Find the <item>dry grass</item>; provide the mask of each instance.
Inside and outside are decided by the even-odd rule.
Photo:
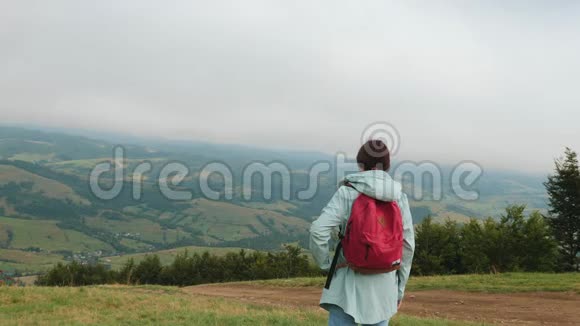
[[[99,287],[69,288],[49,288],[39,287],[17,288],[6,288],[0,291],[0,325],[51,325],[55,324],[82,325],[92,324],[107,325],[179,324],[202,325],[322,325],[326,316],[317,311],[261,306],[240,303],[219,299],[192,296],[185,294],[176,288],[168,287],[144,287],[103,286]]]
[[[190,295],[175,287],[147,286],[138,287],[116,286],[97,286],[99,287],[63,288],[31,287],[19,288],[3,288],[0,292],[0,325],[237,325],[327,325],[327,313],[319,308],[305,308],[264,306],[233,300]],[[425,319],[406,316],[398,316],[390,324],[397,326],[441,326],[448,325],[453,326],[474,325],[474,324],[433,319]]]
[[[411,277],[407,286],[407,291],[436,290],[449,290],[475,292],[506,293],[523,292],[575,292],[580,294],[580,273],[564,273],[560,274],[540,273],[504,273],[502,274],[484,274],[462,275]],[[299,287],[305,287],[309,286],[322,287],[326,279],[319,277],[317,278],[300,278],[243,282],[260,286]]]

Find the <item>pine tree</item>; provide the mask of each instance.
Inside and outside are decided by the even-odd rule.
[[[133,276],[136,266],[135,262],[133,258],[130,258],[125,262],[123,266],[119,272],[118,281],[119,283],[124,284],[130,285],[131,284],[135,281]]]
[[[578,257],[580,246],[580,171],[578,161],[577,154],[569,148],[566,148],[564,157],[555,161],[555,174],[548,177],[548,181],[545,184],[549,197],[550,208],[548,220],[550,221],[556,239],[559,243],[563,261],[562,269],[567,270],[578,270],[579,266]]]
[[[522,250],[526,254],[522,257],[521,266],[524,271],[532,271],[548,272],[553,271],[558,257],[557,247],[557,243],[553,238],[553,233],[546,220],[539,211],[534,211],[529,216],[525,223],[523,231],[524,235],[524,246]]]
[[[506,213],[502,215],[498,226],[500,236],[499,243],[504,250],[500,250],[500,258],[502,270],[517,270],[521,267],[522,255],[527,252],[525,249],[527,245],[525,235],[525,229],[526,219],[524,213],[525,209],[525,205],[511,205],[506,208]]]
[[[447,243],[447,239],[445,239],[445,230],[443,226],[434,222],[432,217],[428,216],[416,227],[416,245],[413,268],[412,270],[415,275],[433,275],[444,274],[446,269],[442,255],[442,246]]]

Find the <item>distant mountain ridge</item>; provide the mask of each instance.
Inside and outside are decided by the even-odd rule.
[[[318,191],[312,199],[304,201],[293,197],[290,201],[282,200],[280,181],[274,177],[272,199],[264,200],[258,179],[251,186],[253,197],[249,202],[241,197],[242,188],[236,187],[233,200],[214,201],[206,199],[197,185],[201,167],[210,162],[223,162],[229,166],[238,186],[244,167],[253,162],[284,162],[291,171],[293,193],[308,186],[308,170],[315,161],[327,160],[332,164],[334,159],[327,154],[304,152],[287,152],[242,146],[187,142],[134,140],[127,144],[122,144],[126,151],[126,181],[133,168],[144,161],[152,162],[154,167],[143,184],[143,199],[138,201],[133,200],[131,183],[127,183],[121,195],[108,202],[94,197],[88,186],[88,174],[97,163],[111,160],[115,142],[68,134],[11,127],[0,127],[0,269],[24,270],[42,265],[14,259],[14,251],[27,252],[43,261],[54,261],[56,256],[71,260],[78,253],[87,259],[103,256],[174,248],[184,246],[243,247],[257,249],[278,249],[283,243],[298,242],[307,247],[308,228],[312,218],[318,215],[336,189],[337,180],[332,171],[320,178]],[[440,201],[412,201],[412,208],[415,223],[432,214],[438,219],[451,218],[462,222],[472,217],[498,216],[508,204],[527,204],[530,209],[546,209],[546,195],[542,185],[543,177],[502,171],[485,171],[475,187],[481,195],[479,201],[469,202],[460,200],[450,192],[448,180],[443,183],[444,198]],[[177,188],[190,190],[194,198],[189,201],[173,201],[163,197],[155,181],[162,166],[170,162],[183,162],[193,173]],[[224,186],[223,180],[210,179],[210,184],[215,190]],[[103,184],[113,184],[113,175],[103,174]],[[441,170],[446,181],[451,167],[443,166]],[[3,252],[11,257],[3,257]]]

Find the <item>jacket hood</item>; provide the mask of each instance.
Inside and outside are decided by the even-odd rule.
[[[395,201],[401,198],[402,194],[402,187],[400,183],[393,180],[387,172],[380,170],[369,170],[348,175],[342,182],[342,184],[349,182],[357,191],[375,199],[388,202]]]

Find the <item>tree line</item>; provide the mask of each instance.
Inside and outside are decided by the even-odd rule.
[[[525,206],[509,206],[499,220],[488,218],[482,222],[474,219],[464,225],[449,221],[443,224],[437,224],[429,217],[416,228],[416,249],[413,269],[413,273],[422,275],[520,271],[562,272],[580,270],[580,170],[577,154],[567,147],[563,156],[555,161],[555,170],[545,183],[548,196],[549,210],[545,216],[536,210],[526,217],[524,213]]]
[[[525,206],[510,206],[499,220],[489,218],[484,221],[473,219],[468,224],[461,224],[449,220],[444,223],[436,223],[431,216],[422,221],[416,228],[416,248],[412,271],[416,275],[428,275],[524,271],[531,272],[547,272],[560,271],[558,245],[548,220],[537,211],[525,216]],[[119,270],[110,270],[103,264],[59,263],[38,279],[36,284],[46,286],[77,286],[101,284],[153,284],[183,286],[211,283],[300,277],[321,276],[322,272],[312,264],[299,246],[287,245],[284,251],[276,252],[248,251],[243,249],[221,256],[207,252],[190,254],[186,251],[179,253],[169,265],[163,265],[158,255],[146,255],[144,259],[137,263],[133,258],[128,259]]]
[[[270,279],[314,276],[320,275],[320,271],[311,264],[308,258],[300,247],[286,244],[284,251],[274,252],[247,251],[242,249],[236,253],[228,253],[222,257],[207,252],[190,254],[186,251],[177,255],[171,264],[163,266],[158,255],[148,255],[137,264],[132,258],[127,260],[120,270],[109,270],[104,264],[83,264],[76,262],[65,264],[59,263],[46,273],[38,278],[37,285],[48,286],[77,286],[101,284],[152,284],[185,286],[212,283]]]
[[[472,219],[469,223],[462,225],[449,220],[442,224],[434,222],[430,216],[416,227],[416,248],[412,271],[416,275],[460,274],[471,273],[490,273],[521,271],[534,272],[550,272],[558,270],[558,245],[553,236],[552,231],[547,221],[539,212],[535,211],[526,217],[524,213],[525,206],[509,206],[499,221],[489,218],[483,221]]]
[[[580,271],[580,170],[577,154],[567,147],[563,157],[556,160],[554,173],[550,175],[544,185],[547,189],[549,209],[545,216],[536,210],[525,217],[525,206],[511,205],[498,220],[491,218],[481,221],[473,219],[468,223],[463,225],[450,221],[443,224],[434,223],[429,217],[416,227],[416,250],[412,272],[419,275],[501,272],[517,271],[542,272]]]

